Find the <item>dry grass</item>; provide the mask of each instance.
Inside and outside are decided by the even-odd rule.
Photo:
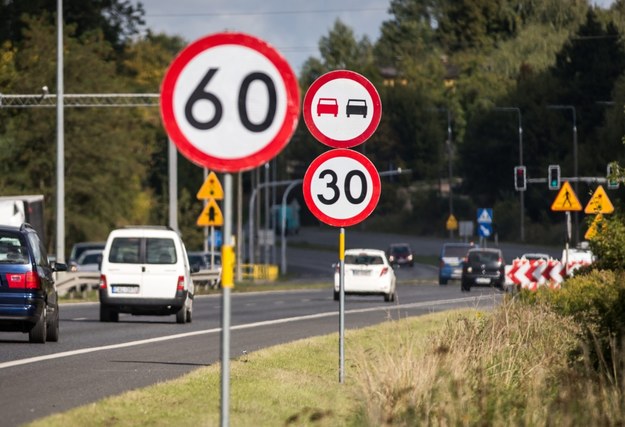
[[[573,321],[562,318],[543,308],[507,303],[493,313],[474,312],[458,314],[427,340],[414,338],[408,329],[389,336],[379,336],[380,346],[359,348],[354,357],[356,366],[357,400],[363,402],[358,413],[358,424],[371,426],[448,425],[521,425],[536,426],[621,425],[625,419],[624,385],[608,380],[608,375],[598,375],[582,363],[585,359],[580,351],[579,330]],[[397,328],[410,328],[410,323],[402,323]]]

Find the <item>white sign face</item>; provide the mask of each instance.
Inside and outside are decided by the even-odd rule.
[[[171,65],[163,81],[161,100],[161,111],[166,130],[181,152],[197,164],[215,170],[225,172],[246,170],[263,164],[275,156],[288,142],[296,126],[299,112],[299,90],[296,78],[288,63],[272,48],[264,42],[251,36],[238,33],[222,33],[200,39],[184,49]]]
[[[379,95],[375,88],[366,78],[359,74],[348,70],[340,70],[327,73],[319,78],[311,85],[304,98],[304,117],[306,125],[315,138],[327,145],[337,148],[347,148],[355,146],[367,140],[377,128],[381,117],[381,103]]]
[[[377,205],[381,191],[379,174],[370,160],[361,154],[352,150],[342,149],[335,149],[322,154],[312,162],[305,175],[303,184],[304,198],[309,209],[318,219],[327,224],[335,226],[346,226],[355,224],[360,222],[370,215]]]

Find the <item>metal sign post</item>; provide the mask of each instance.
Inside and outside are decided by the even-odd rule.
[[[222,401],[221,410],[221,426],[229,426],[229,395],[230,371],[229,367],[230,355],[230,332],[231,308],[230,293],[234,285],[233,281],[234,263],[234,252],[232,244],[232,174],[226,174],[224,178],[225,190],[224,208],[225,212],[224,231],[224,243],[222,246],[222,301],[221,358],[222,365],[221,374],[221,397]]]
[[[344,266],[345,238],[345,230],[342,226],[340,229],[339,242],[339,285],[340,289],[339,306],[340,304],[339,313],[339,382],[344,384],[344,364],[345,356],[344,345],[345,323],[345,298],[344,279],[345,275]]]

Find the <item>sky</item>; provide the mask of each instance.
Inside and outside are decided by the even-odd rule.
[[[260,1],[252,0],[142,0],[146,15],[146,26],[154,32],[163,32],[169,35],[179,35],[189,43],[207,35],[224,31],[239,31],[258,37],[271,45],[283,55],[297,75],[306,59],[312,56],[319,57],[318,44],[321,37],[326,37],[338,18],[353,30],[357,40],[366,35],[373,41],[378,39],[382,22],[392,17],[387,13],[389,0],[267,0]]]
[[[189,43],[207,35],[224,31],[239,31],[258,37],[271,45],[283,55],[298,76],[304,62],[311,56],[319,58],[318,45],[320,38],[327,35],[338,18],[353,30],[357,41],[366,34],[373,43],[379,38],[381,23],[392,18],[387,12],[390,0],[193,0],[142,0],[146,15],[146,26],[154,32],[180,36]],[[593,3],[602,7],[607,7],[615,0],[592,0]]]

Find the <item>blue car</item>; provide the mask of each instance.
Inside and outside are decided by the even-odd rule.
[[[0,331],[28,333],[30,343],[44,343],[48,341],[59,341],[59,312],[58,295],[54,286],[53,271],[67,271],[67,264],[49,262],[45,248],[34,228],[27,223],[20,226],[0,226]]]
[[[445,243],[442,247],[439,260],[439,285],[446,285],[449,280],[461,280],[462,274],[463,262],[469,250],[478,247],[472,243]]]

